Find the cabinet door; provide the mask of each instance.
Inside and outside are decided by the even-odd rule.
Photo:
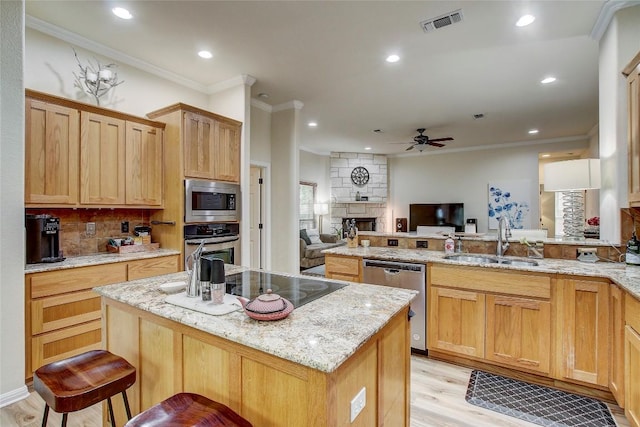
[[[126,182],[126,203],[138,205],[155,206],[159,207],[163,205],[163,130],[148,125],[127,121],[126,128],[126,166],[125,170]]]
[[[431,287],[429,296],[428,325],[428,349],[443,350],[461,354],[467,356],[484,357],[485,341],[485,295],[481,293],[435,287]]]
[[[609,368],[609,388],[620,407],[624,407],[624,330],[625,326],[624,307],[624,293],[616,284],[610,284],[610,341],[609,345],[610,351],[609,355],[610,359]]]
[[[551,353],[551,306],[550,302],[508,296],[486,295],[486,358],[493,361],[547,374],[549,373]]]
[[[172,256],[132,261],[128,263],[128,273],[127,280],[134,280],[156,276],[178,272],[178,256],[176,255]]]
[[[213,161],[215,145],[214,141],[216,134],[216,121],[212,119],[187,111],[184,115],[184,145],[185,177],[208,179],[214,179],[214,170]]]
[[[217,127],[217,137],[215,141],[215,149],[213,155],[214,175],[214,179],[218,180],[234,182],[239,182],[240,164],[240,126],[229,124],[222,122],[218,122]]]
[[[630,326],[626,326],[625,331],[625,414],[631,426],[640,427],[640,381],[638,380],[640,377],[640,334]]]
[[[350,281],[357,282],[361,282],[361,271],[362,259],[357,257],[348,257],[325,255],[325,277],[330,279]]]
[[[79,135],[79,114],[77,110],[26,98],[25,165],[25,203],[34,205],[43,204],[76,204],[78,200],[78,157]]]
[[[609,323],[609,283],[583,280],[566,280],[563,285],[562,308],[564,321],[560,323],[559,327],[563,334],[562,365],[562,375],[567,378],[608,387]]]
[[[627,78],[628,108],[628,159],[629,191],[628,198],[630,206],[640,206],[640,65],[639,63]]]
[[[92,113],[82,112],[81,117],[80,166],[80,203],[85,204],[124,204],[125,200],[125,134],[125,121]]]

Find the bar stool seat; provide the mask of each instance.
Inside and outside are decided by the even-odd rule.
[[[33,384],[34,388],[46,403],[42,426],[46,425],[49,408],[63,415],[62,426],[66,425],[67,413],[84,409],[104,400],[108,400],[110,415],[113,420],[113,412],[110,397],[122,392],[128,418],[131,418],[130,411],[125,390],[135,383],[136,377],[136,369],[122,358],[104,350],[94,350],[59,361],[44,365],[35,371]]]
[[[197,394],[189,393],[178,393],[137,415],[127,423],[124,427],[141,427],[168,426],[177,427],[181,426],[206,427],[252,427],[251,423],[226,406]]]

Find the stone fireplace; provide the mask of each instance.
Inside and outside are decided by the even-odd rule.
[[[362,231],[385,231],[386,217],[386,206],[388,193],[387,172],[387,157],[384,155],[332,152],[330,160],[331,192],[331,228],[334,233],[344,228],[346,219],[355,219],[358,229]],[[369,176],[368,182],[363,185],[357,185],[352,182],[351,175],[353,169],[360,166],[367,169]]]

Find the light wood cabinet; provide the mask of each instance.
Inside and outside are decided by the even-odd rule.
[[[184,176],[188,178],[214,179],[214,165],[216,130],[216,123],[214,119],[192,112],[185,112],[184,115]]]
[[[90,204],[101,205],[108,204],[123,205],[125,201],[125,137],[126,128],[124,120],[119,119],[88,112],[81,112],[80,172],[80,204]]]
[[[127,359],[138,371],[138,380],[127,392],[133,414],[137,414],[172,394],[184,391],[196,392],[228,406],[256,426],[273,427],[284,425],[318,427],[351,425],[365,427],[376,425],[409,426],[409,407],[410,341],[407,309],[395,315],[386,326],[369,340],[332,373],[326,373],[264,353],[106,298],[103,301],[103,322],[105,330],[105,348]],[[366,405],[354,422],[350,423],[350,401],[363,387],[366,388]],[[125,422],[121,399],[114,399],[115,418],[119,425]],[[269,399],[265,407],[265,395]]]
[[[178,255],[168,256],[108,264],[28,274],[25,275],[25,323],[26,327],[25,354],[25,379],[31,379],[34,370],[45,364],[93,349],[101,349],[101,310],[100,297],[91,289],[99,286],[176,272],[178,271]]]
[[[78,201],[78,158],[79,136],[79,112],[75,109],[46,102],[26,97],[25,136],[25,202],[27,206],[40,205],[75,205]]]
[[[558,365],[560,378],[565,378],[602,386],[608,386],[609,358],[609,282],[605,280],[601,281],[569,278],[559,279],[559,285],[562,290],[558,295],[559,300],[557,304],[560,333],[562,337],[562,351],[557,354],[562,357]]]
[[[33,91],[26,90],[26,124],[25,201],[26,207],[79,206],[87,207],[94,206],[126,207],[131,206],[158,208],[163,207],[163,176],[164,124],[86,104]]]
[[[126,126],[125,172],[126,180],[125,201],[126,205],[141,205],[162,207],[163,203],[163,131],[155,127],[135,122],[127,121]]]
[[[551,303],[547,301],[540,301],[526,298],[498,295],[486,295],[486,352],[485,357],[489,360],[505,365],[509,365],[546,374],[550,373],[551,343]]]
[[[625,298],[625,322],[626,320],[624,350],[625,354],[624,361],[625,405],[625,414],[631,426],[640,427],[640,325],[640,301],[628,295]]]
[[[357,282],[362,282],[362,259],[359,257],[340,256],[331,254],[327,254],[325,257],[325,277],[330,279]]]
[[[549,375],[551,367],[551,345],[552,341],[551,314],[551,277],[531,273],[498,271],[481,268],[444,265],[430,265],[428,276],[428,349],[447,352],[496,364]]]
[[[623,73],[627,78],[628,114],[628,183],[629,187],[628,192],[628,200],[630,206],[640,207],[640,53],[638,53],[632,61],[625,68]]]
[[[619,406],[624,408],[625,404],[624,393],[624,354],[625,324],[624,305],[625,293],[616,284],[610,284],[610,301],[609,352],[609,388],[616,400]]]
[[[216,131],[217,133],[216,144],[214,148],[213,163],[213,175],[215,180],[227,181],[236,183],[240,181],[240,126],[224,122],[218,122]]]

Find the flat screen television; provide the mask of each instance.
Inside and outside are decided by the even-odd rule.
[[[417,226],[444,226],[455,227],[455,232],[464,232],[464,203],[430,203],[428,204],[410,204],[409,231],[416,231]]]

